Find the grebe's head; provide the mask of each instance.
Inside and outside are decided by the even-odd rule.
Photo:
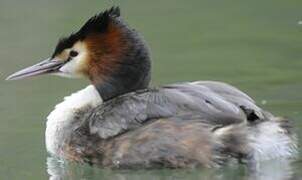
[[[68,37],[61,39],[58,43],[51,57],[37,64],[17,72],[8,77],[7,80],[14,80],[44,74],[54,74],[67,77],[84,77],[89,79],[98,90],[104,100],[135,90],[145,88],[148,86],[150,79],[150,59],[148,49],[142,39],[135,30],[131,28],[124,22],[120,16],[120,11],[118,7],[113,7],[89,19],[78,32],[72,34]]]

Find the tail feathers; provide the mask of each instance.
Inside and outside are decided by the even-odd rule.
[[[227,162],[233,159],[237,159],[241,162],[248,163],[258,162],[275,159],[284,159],[293,158],[297,156],[298,152],[298,148],[297,137],[293,130],[291,123],[288,119],[283,118],[279,117],[270,116],[270,119],[252,125],[242,124],[232,125],[220,128],[214,130],[214,137],[218,140],[215,142],[218,142],[215,149],[216,155],[216,163],[221,164]]]
[[[232,125],[224,127],[217,129],[213,132],[215,137],[216,138],[218,143],[215,149],[216,154],[217,154],[215,159],[216,163],[221,164],[231,161],[235,159],[239,160],[239,162],[245,162],[250,159],[252,153],[250,147],[248,146],[246,132],[246,125],[244,124],[239,124],[235,125]]]
[[[281,158],[289,158],[294,157],[298,154],[297,135],[293,132],[293,128],[289,120],[281,117],[276,117],[269,115],[267,120],[254,125],[249,127],[247,132],[248,136],[247,139],[251,148],[253,152],[253,156],[256,161],[260,161]]]

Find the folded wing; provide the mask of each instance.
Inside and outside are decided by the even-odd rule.
[[[121,96],[113,99],[94,109],[88,121],[91,134],[97,134],[104,139],[109,138],[142,126],[142,124],[149,123],[161,118],[177,117],[184,115],[197,116],[201,121],[212,129],[222,127],[233,124],[246,123],[247,115],[243,109],[247,109],[253,111],[257,116],[259,118],[263,117],[261,109],[255,105],[253,100],[248,96],[234,87],[220,82],[203,81],[173,84],[154,89],[150,89],[142,90]]]

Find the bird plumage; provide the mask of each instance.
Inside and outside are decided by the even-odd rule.
[[[225,83],[209,81],[199,81],[184,83],[174,84],[132,92],[101,103],[82,105],[78,108],[74,108],[68,121],[64,120],[66,129],[60,131],[68,133],[60,137],[60,144],[56,154],[78,162],[86,162],[102,166],[107,166],[115,168],[129,168],[140,167],[151,168],[163,166],[168,167],[180,167],[203,166],[207,167],[218,166],[235,159],[248,161],[290,157],[295,154],[297,149],[295,136],[291,131],[287,120],[276,117],[256,106],[251,98],[237,89]],[[255,119],[248,119],[249,114],[245,113],[247,108],[257,115]],[[62,116],[57,119],[50,116],[48,122],[62,120]],[[63,117],[67,117],[66,111]],[[59,138],[51,138],[55,141]]]
[[[151,60],[148,47],[142,37],[133,29],[127,25],[121,17],[119,8],[112,8],[89,19],[80,30],[59,41],[51,58],[13,74],[7,79],[16,79],[43,74],[57,74],[69,77],[84,77],[90,80],[91,84],[84,89],[65,98],[63,102],[57,105],[47,118],[46,137],[46,147],[49,153],[58,157],[78,162],[93,164],[103,167],[122,168],[149,168],[168,167],[172,168],[201,166],[206,167],[216,167],[234,160],[250,164],[268,159],[293,157],[297,151],[296,135],[292,132],[290,122],[286,119],[275,116],[257,106],[252,98],[234,87],[225,83],[209,81],[200,81],[179,83],[150,88]]]

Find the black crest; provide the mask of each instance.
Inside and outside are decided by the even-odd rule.
[[[90,33],[97,32],[101,32],[99,33],[106,31],[107,28],[109,23],[112,19],[120,17],[120,11],[119,7],[113,7],[92,17],[84,24],[78,32],[72,34],[68,37],[60,39],[58,43],[52,56],[53,57],[58,54],[62,52],[64,49],[72,47],[74,43],[80,40],[82,40]]]

